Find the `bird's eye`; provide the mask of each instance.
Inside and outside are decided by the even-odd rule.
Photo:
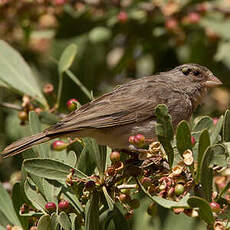
[[[199,76],[200,75],[200,71],[196,70],[193,72],[194,76]]]
[[[183,67],[181,71],[186,75],[188,75],[191,70],[187,67]]]

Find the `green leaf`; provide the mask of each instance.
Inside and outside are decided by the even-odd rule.
[[[169,164],[170,168],[173,164],[174,158],[174,153],[173,148],[171,144],[172,139],[173,141],[174,134],[172,125],[172,121],[171,117],[168,113],[168,109],[166,105],[162,104],[160,104],[156,107],[155,112],[155,114],[157,118],[157,123],[155,128],[156,134],[159,140],[163,146],[166,153],[168,157]]]
[[[102,189],[107,202],[109,209],[109,210],[113,210],[114,208],[114,202],[110,196],[109,195],[105,186],[103,186]]]
[[[9,195],[0,182],[0,211],[9,219],[12,224],[19,226],[21,226],[20,220],[18,218],[16,213],[15,212],[13,204],[11,199]]]
[[[195,123],[194,121],[195,124],[193,128],[193,132],[197,132],[202,131],[205,129],[209,129],[213,126],[213,122],[212,118],[211,118],[208,116],[204,116],[200,117],[199,116],[196,120],[195,118]]]
[[[104,27],[96,27],[90,31],[89,34],[89,40],[94,43],[104,42],[110,39],[112,35],[111,31],[108,29]]]
[[[200,197],[193,196],[188,199],[188,204],[193,208],[199,208],[199,217],[205,221],[208,225],[213,225],[214,221],[214,219],[211,208],[208,202]]]
[[[29,223],[27,218],[24,218],[19,215],[20,209],[23,203],[25,203],[23,194],[22,193],[20,183],[19,184],[18,182],[14,184],[12,191],[12,200],[14,208],[15,211],[24,229],[28,229],[28,225]]]
[[[12,223],[4,214],[0,209],[0,227],[2,224],[2,226],[7,226],[8,224],[12,224]],[[4,230],[6,230],[6,228],[4,227]]]
[[[8,45],[5,41],[1,40],[0,41],[0,81],[10,89],[22,95],[27,94],[25,95],[29,95],[36,100],[46,107],[48,107],[46,101],[30,68],[19,53],[14,49]]]
[[[94,139],[90,138],[84,138],[84,142],[86,143],[86,147],[93,158],[94,159],[97,166],[98,170],[102,176],[105,170],[106,158],[107,150],[106,146],[99,146]]]
[[[37,230],[52,230],[51,225],[51,220],[49,215],[44,215],[39,219],[38,223],[37,228]]]
[[[113,217],[115,228],[117,230],[129,230],[130,228],[130,227],[127,220],[126,220],[124,216],[116,205],[114,206]]]
[[[43,187],[45,198],[46,196],[47,201],[51,202],[55,202],[53,203],[58,204],[58,197],[60,193],[62,188],[60,184],[55,181],[50,181],[44,178],[42,178]]]
[[[56,213],[52,213],[51,218],[51,229],[54,230],[59,230],[60,229],[59,226],[58,214]]]
[[[36,186],[30,178],[28,177],[26,181],[25,182],[24,187],[25,193],[27,197],[35,208],[45,213],[45,206],[47,202],[45,199],[38,190]]]
[[[35,175],[49,179],[54,180],[60,180],[65,181],[67,177],[67,176],[73,168],[73,167],[70,166],[63,163],[59,161],[48,159],[28,159],[30,160],[25,160],[24,163],[23,162],[26,171]],[[83,173],[77,169],[73,169],[75,170],[75,173],[74,174],[79,178],[86,178],[87,176]]]
[[[88,230],[99,230],[99,198],[97,193],[95,191],[91,197],[91,199],[87,202],[85,210],[86,212],[86,216],[85,229]]]
[[[69,69],[72,64],[77,53],[77,46],[74,44],[70,44],[70,45],[66,47],[61,56],[59,61],[58,66],[59,73],[60,75],[64,72]]]
[[[226,142],[230,142],[230,110],[226,110],[224,117],[223,128],[223,140]]]
[[[214,127],[213,125],[213,127],[210,131],[210,138],[211,144],[213,144],[217,143],[219,135],[221,131],[223,124],[224,118],[222,115],[218,120],[218,121]]]
[[[69,216],[71,223],[71,230],[78,230],[76,229],[77,221],[77,215],[74,213],[70,213]]]
[[[29,114],[29,123],[32,136],[34,134],[40,133],[42,131],[41,127],[41,123],[40,122],[37,114],[33,111],[32,110]],[[43,143],[33,147],[34,152],[35,152],[42,158],[48,158],[49,156],[49,147],[47,143]],[[31,158],[33,157],[37,157],[35,156],[31,156]]]
[[[67,230],[71,230],[71,223],[68,216],[65,212],[61,212],[58,217],[58,220],[63,229]]]
[[[187,201],[190,196],[190,194],[187,194],[179,201],[178,202],[165,199],[158,196],[154,196],[150,195],[148,191],[146,191],[146,190],[137,178],[137,182],[142,191],[153,201],[160,205],[161,206],[165,208],[171,209],[172,208],[188,208],[189,206],[187,202]]]
[[[41,120],[41,122],[49,125],[53,125],[59,121],[60,120],[59,117],[52,113],[50,113],[47,111],[43,111],[41,112],[40,112],[39,116]]]
[[[202,161],[203,156],[206,150],[210,145],[210,140],[208,131],[205,128],[201,134],[199,139],[198,152],[198,156],[197,163],[198,161],[197,170],[196,181],[199,182],[200,180],[200,173],[202,172],[200,172]]]
[[[181,121],[177,127],[176,136],[176,142],[178,150],[181,156],[187,149],[191,149],[192,151],[191,135],[189,127],[186,121]]]
[[[228,160],[226,159],[230,156],[229,155],[224,145],[222,144],[216,144],[212,146],[211,145],[210,149],[212,157],[210,162],[209,167],[218,166],[222,167],[226,167],[228,164]]]

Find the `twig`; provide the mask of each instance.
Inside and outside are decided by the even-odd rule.
[[[23,108],[21,106],[9,103],[5,102],[0,102],[0,107],[3,107],[16,110],[19,111],[21,111]]]

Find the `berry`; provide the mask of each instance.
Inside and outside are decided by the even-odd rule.
[[[90,180],[86,182],[85,185],[85,190],[89,191],[93,191],[94,190],[96,185],[94,181],[92,180]]]
[[[123,11],[120,11],[117,17],[119,22],[122,23],[126,23],[128,19],[127,13]]]
[[[50,213],[55,212],[56,208],[56,204],[53,202],[49,202],[45,205],[45,209]]]
[[[78,102],[79,104],[78,100],[77,100],[73,98],[74,99],[69,99],[67,102],[67,107],[69,111],[73,111],[77,109],[78,107]]]
[[[189,23],[195,24],[199,22],[201,17],[199,16],[201,15],[196,12],[192,12],[188,14],[187,19]]]
[[[49,95],[53,93],[54,92],[54,88],[53,84],[48,83],[43,86],[43,90],[44,94]]]
[[[23,122],[28,120],[28,113],[25,111],[21,111],[18,113],[18,117],[22,122],[23,120]]]
[[[68,143],[65,142],[60,140],[57,140],[53,142],[52,145],[52,149],[56,151],[61,151],[67,148],[68,144]]]
[[[194,137],[195,136],[191,136],[191,142],[193,147],[196,143],[196,141]]]
[[[135,140],[135,136],[130,136],[128,141],[129,141],[130,144],[134,144]]]
[[[166,28],[171,31],[175,30],[178,26],[178,21],[174,18],[170,18],[166,20],[165,25]]]
[[[145,143],[145,139],[144,135],[140,134],[137,134],[134,138],[134,142],[137,146],[141,146]]]
[[[214,201],[210,203],[210,206],[213,212],[217,212],[216,213],[221,211],[221,207],[220,206],[217,202]]]
[[[128,194],[121,193],[119,196],[119,199],[121,203],[125,203],[130,202],[131,198]]]
[[[70,207],[70,205],[68,201],[66,200],[61,200],[58,204],[58,209],[59,211],[63,211],[68,212]]]
[[[175,191],[174,191],[177,196],[178,196],[184,193],[184,186],[181,184],[177,184],[175,187]]]
[[[111,152],[110,157],[111,162],[116,162],[120,161],[120,153],[116,151],[112,151],[114,152]]]

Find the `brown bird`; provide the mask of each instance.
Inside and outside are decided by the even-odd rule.
[[[154,129],[156,122],[156,118],[154,113],[155,107],[159,104],[166,104],[171,115],[174,128],[182,120],[189,120],[192,113],[200,102],[202,98],[206,95],[207,89],[221,85],[221,81],[214,76],[212,72],[205,67],[195,64],[184,64],[169,71],[131,81],[116,88],[112,92],[105,94],[98,98],[84,105],[68,115],[57,123],[42,132],[22,139],[13,143],[5,148],[2,153],[3,157],[11,156],[19,153],[36,145],[58,137],[68,136],[75,137],[90,137],[95,138],[98,144],[107,145],[114,149],[129,149],[129,144],[128,140],[130,135],[142,134],[147,138],[155,139]]]

